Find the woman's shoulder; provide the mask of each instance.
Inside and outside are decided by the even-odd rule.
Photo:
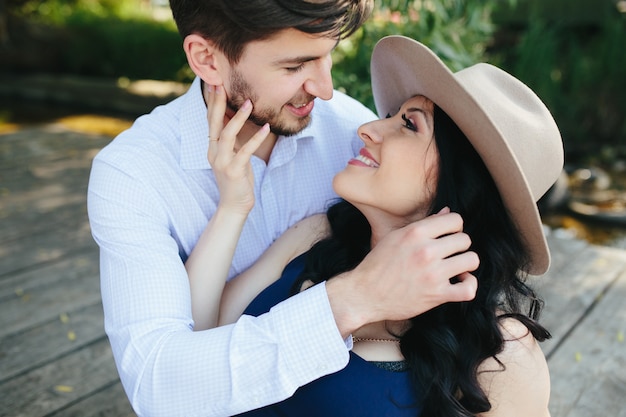
[[[515,416],[549,416],[548,405],[550,390],[550,378],[546,359],[538,342],[527,327],[521,322],[513,318],[505,318],[500,322],[501,331],[505,341],[502,351],[495,356],[484,361],[479,367],[478,378],[481,385],[487,394],[492,405],[492,410],[480,415],[484,417]]]
[[[501,320],[499,324],[504,341],[503,349],[494,357],[488,359],[481,365],[480,370],[488,371],[507,371],[506,366],[510,364],[514,366],[535,364],[538,368],[542,368],[546,361],[538,341],[535,338],[532,333],[523,323],[516,319],[508,317]],[[524,369],[529,369],[525,365]]]
[[[288,255],[285,264],[310,249],[314,244],[329,235],[330,227],[326,215],[322,213],[309,216],[301,220],[292,226],[274,242],[274,245],[280,245],[282,251]]]

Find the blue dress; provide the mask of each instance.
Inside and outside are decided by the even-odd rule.
[[[325,376],[298,389],[293,396],[281,402],[239,415],[253,417],[269,416],[326,417],[338,416],[379,417],[385,416],[402,417],[415,417],[420,415],[420,403],[407,371],[390,371],[379,367],[350,352],[349,364],[341,371]],[[289,297],[291,286],[304,267],[305,254],[293,260],[284,270],[281,278],[258,295],[246,309],[245,314],[257,316],[268,311],[271,307]]]

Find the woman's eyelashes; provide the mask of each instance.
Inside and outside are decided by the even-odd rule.
[[[404,127],[405,127],[410,130],[415,131],[417,131],[417,126],[408,118],[407,118],[405,114],[402,114],[402,120],[405,122]]]
[[[410,130],[417,132],[417,126],[405,115],[407,114],[402,114],[401,117],[404,122],[403,127],[407,128]],[[393,116],[389,113],[387,113],[386,118],[387,119],[391,118]]]

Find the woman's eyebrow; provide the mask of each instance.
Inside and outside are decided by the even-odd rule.
[[[432,128],[431,123],[432,118],[430,113],[421,108],[413,107],[411,107],[406,110],[406,112],[417,112],[422,114],[429,128]]]

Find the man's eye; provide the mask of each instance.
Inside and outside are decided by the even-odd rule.
[[[405,127],[413,131],[417,131],[417,127],[415,125],[411,120],[407,118],[405,114],[402,114],[402,118],[405,123],[404,127]]]
[[[293,67],[288,67],[285,69],[289,72],[294,73],[301,71],[304,67],[304,64],[300,64],[300,65]]]

